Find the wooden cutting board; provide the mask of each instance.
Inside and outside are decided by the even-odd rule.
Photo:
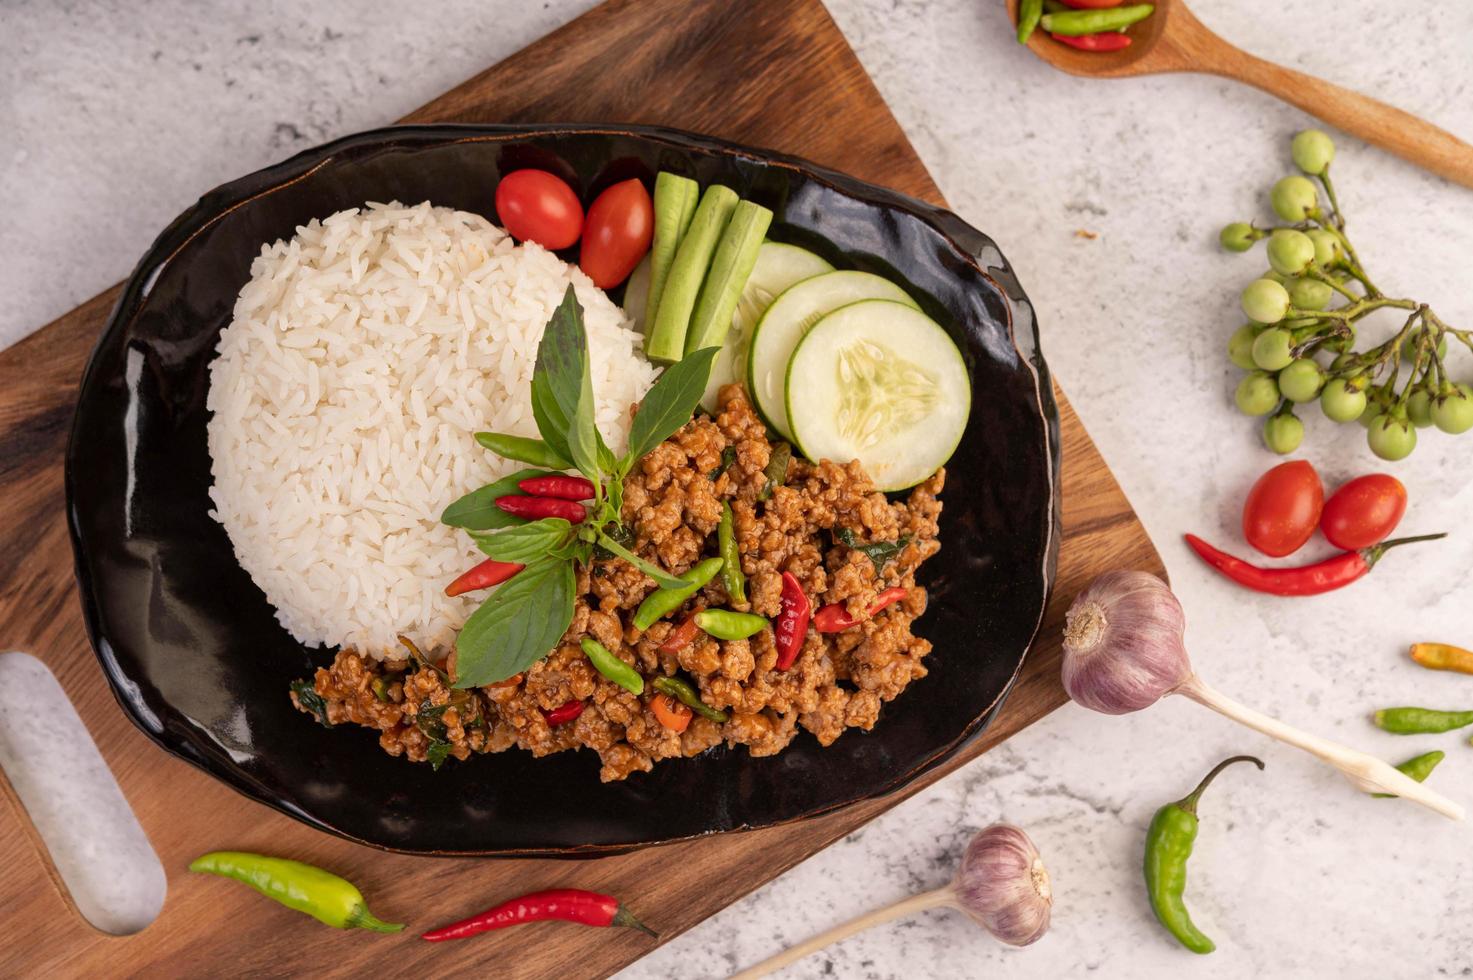
[[[616,893],[668,940],[1043,716],[1066,700],[1058,681],[1059,627],[1068,601],[1095,573],[1122,565],[1161,571],[1160,559],[1117,484],[1061,393],[1064,535],[1053,602],[1021,678],[994,724],[970,748],[899,793],[794,826],[712,838],[589,861],[440,859],[388,854],[333,838],[252,802],[158,749],[128,722],[112,698],[83,633],[63,512],[61,460],[77,386],[86,357],[120,291],[115,287],[0,354],[0,616],[0,648],[31,651],[50,665],[94,736],[168,872],[169,894],[160,918],[136,936],[117,938],[97,933],[72,909],[12,793],[1,810],[0,895],[8,938],[0,944],[0,976],[277,974],[289,972],[426,975],[479,966],[501,976],[605,976],[648,952],[655,943],[631,930],[595,930],[541,923],[459,944],[430,945],[414,937],[335,932],[262,899],[246,888],[184,871],[191,857],[217,847],[287,854],[334,870],[358,882],[379,915],[429,928],[537,887],[576,886]],[[788,152],[934,202],[943,198],[853,53],[819,1],[612,0],[410,115],[412,122],[635,122],[670,125]]]

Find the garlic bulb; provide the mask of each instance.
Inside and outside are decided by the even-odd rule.
[[[998,940],[1017,946],[1029,945],[1043,936],[1050,922],[1052,895],[1049,877],[1034,844],[1023,830],[1007,823],[996,823],[975,834],[964,853],[957,874],[949,885],[907,898],[834,927],[734,975],[728,980],[757,980],[835,942],[883,922],[926,909],[949,905],[964,911]]]
[[[1341,771],[1358,788],[1367,793],[1386,793],[1414,801],[1454,820],[1463,820],[1465,808],[1379,759],[1293,728],[1239,703],[1211,688],[1193,671],[1184,644],[1185,618],[1180,604],[1164,581],[1146,572],[1114,571],[1102,574],[1076,598],[1067,613],[1063,647],[1062,678],[1066,693],[1082,706],[1108,714],[1124,714],[1150,706],[1167,694],[1180,694],[1250,728],[1312,754]]]
[[[1050,880],[1036,847],[1023,830],[1011,824],[997,823],[978,833],[968,845],[953,884],[957,907],[964,911],[1002,942],[1017,946],[1029,945],[1043,936],[1050,923],[1052,896]]]
[[[1146,572],[1112,571],[1098,576],[1075,600],[1066,614],[1062,676],[1064,689],[1074,701],[1087,708],[1109,714],[1124,714],[1145,708],[1179,688],[1193,673],[1184,645],[1185,617],[1180,603],[1162,580]]]

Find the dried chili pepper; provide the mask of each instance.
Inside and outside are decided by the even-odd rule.
[[[575,699],[567,702],[551,710],[543,710],[542,713],[549,727],[557,727],[575,720],[582,714],[586,706],[586,702]]]
[[[492,559],[487,559],[474,566],[447,585],[444,594],[451,597],[501,584],[522,571],[525,566],[520,563],[499,561]]]
[[[1452,671],[1473,674],[1473,651],[1448,644],[1434,643],[1417,643],[1410,647],[1410,656],[1418,664],[1429,669]]]
[[[1079,50],[1094,52],[1110,52],[1122,50],[1132,44],[1132,38],[1128,35],[1115,32],[1099,33],[1075,36],[1053,33],[1049,34],[1054,40]]]
[[[822,633],[842,632],[858,624],[859,620],[849,614],[844,604],[835,603],[823,606],[813,617],[813,625]],[[873,603],[866,609],[866,618],[872,617],[889,606],[903,599],[908,593],[907,589],[898,586],[888,588],[880,592]]]
[[[1261,770],[1265,764],[1254,756],[1233,756],[1217,764],[1187,797],[1158,808],[1148,829],[1144,861],[1144,871],[1150,903],[1158,919],[1187,949],[1200,954],[1211,953],[1215,948],[1213,941],[1199,930],[1192,921],[1183,899],[1186,882],[1186,869],[1198,831],[1197,803],[1207,787],[1224,768],[1236,762],[1251,761]]]
[[[507,495],[496,498],[495,505],[505,512],[529,520],[538,520],[546,518],[562,518],[573,524],[583,523],[587,515],[587,510],[579,503],[561,498],[517,495]]]
[[[657,934],[645,926],[615,897],[578,889],[555,889],[522,895],[462,921],[422,934],[423,939],[434,942],[467,938],[485,932],[534,921],[557,920],[598,927],[627,927],[637,929],[655,938]]]
[[[1285,596],[1315,595],[1341,588],[1365,576],[1387,550],[1400,545],[1444,538],[1446,534],[1440,533],[1385,541],[1371,547],[1342,553],[1312,565],[1286,568],[1265,568],[1254,565],[1221,551],[1194,535],[1188,534],[1184,536],[1190,547],[1206,562],[1227,577],[1248,588],[1264,593]]]
[[[778,655],[775,665],[776,669],[782,671],[788,670],[798,657],[806,637],[812,613],[811,603],[794,575],[785,570],[782,574],[781,610],[774,632]]]
[[[595,487],[591,481],[581,476],[559,475],[532,477],[519,481],[517,485],[523,493],[538,497],[557,498],[572,501],[579,501],[593,499],[595,495]]]
[[[398,932],[405,927],[401,924],[383,922],[371,914],[359,889],[344,878],[305,863],[253,853],[229,851],[217,851],[202,855],[188,865],[191,871],[216,875],[243,882],[270,898],[294,910],[305,913],[328,925],[341,929],[359,928],[386,933]]]
[[[659,652],[669,654],[677,654],[696,639],[700,629],[695,620],[696,615],[692,614],[671,630],[667,637],[657,648]]]

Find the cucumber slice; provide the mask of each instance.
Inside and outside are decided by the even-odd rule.
[[[804,280],[780,294],[758,321],[753,334],[747,369],[748,387],[757,407],[772,428],[791,442],[793,438],[785,405],[785,380],[790,359],[804,334],[825,315],[843,306],[863,300],[887,300],[915,306],[914,301],[899,287],[878,275],[852,270],[826,273]]]
[[[799,343],[788,366],[786,406],[796,444],[808,459],[842,462],[858,459],[881,491],[901,490],[921,482],[946,463],[957,447],[966,425],[970,406],[970,381],[961,353],[942,327],[914,307],[891,301],[873,300],[850,304],[822,318]]]
[[[729,332],[735,310],[773,217],[773,211],[745,199],[736,205],[713,257],[686,335],[685,354],[709,347],[722,348]]]
[[[684,354],[686,335],[701,287],[723,233],[739,200],[736,192],[722,185],[711,185],[704,192],[671,264],[668,275],[657,299],[657,311],[646,332],[646,354],[650,359],[666,362],[680,361]],[[652,280],[652,291],[658,285]]]
[[[778,295],[796,283],[834,270],[826,260],[807,250],[790,244],[768,241],[761,244],[755,264],[739,299],[727,339],[714,362],[702,403],[708,412],[715,413],[718,409],[717,395],[720,387],[745,378],[747,354],[750,344],[753,327],[762,314]]]
[[[695,211],[700,194],[699,187],[694,180],[667,172],[660,172],[656,177],[653,201],[655,220],[650,255],[652,265],[650,282],[642,322],[654,324],[659,300],[678,247],[687,232]]]

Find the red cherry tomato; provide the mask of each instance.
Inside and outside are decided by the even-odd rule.
[[[1337,547],[1348,551],[1371,547],[1387,538],[1400,522],[1407,505],[1407,495],[1403,483],[1388,474],[1372,474],[1353,479],[1337,489],[1324,506],[1320,526],[1327,540]]]
[[[1101,9],[1119,6],[1124,0],[1061,0],[1065,5],[1075,9]]]
[[[1323,486],[1313,466],[1304,460],[1283,463],[1269,470],[1256,482],[1245,500],[1243,516],[1243,534],[1248,543],[1261,552],[1272,557],[1283,557],[1291,554],[1308,541],[1318,525],[1324,502]]]
[[[610,186],[599,195],[588,209],[579,262],[581,268],[599,288],[609,289],[624,281],[651,247],[654,217],[651,197],[639,179],[631,179]]]
[[[568,184],[553,174],[541,170],[525,169],[506,174],[495,189],[495,205],[500,222],[517,241],[533,241],[550,250],[566,249],[578,240],[583,226],[583,212],[577,196]]]

